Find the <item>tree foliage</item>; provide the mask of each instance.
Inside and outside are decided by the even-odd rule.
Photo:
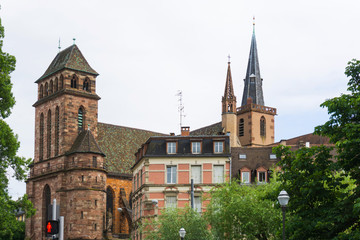
[[[186,240],[211,240],[212,238],[208,225],[204,217],[189,207],[183,208],[170,208],[163,211],[160,216],[156,219],[150,219],[144,223],[141,227],[141,231],[144,239],[151,240],[179,240],[179,232],[180,228],[184,228],[186,231]]]
[[[274,177],[272,182],[268,184],[252,185],[242,185],[235,181],[230,184],[226,184],[220,187],[215,188],[211,193],[211,199],[207,209],[206,215],[215,239],[274,239],[280,230],[281,224],[281,211],[276,200],[278,192],[279,184]]]
[[[14,71],[16,62],[15,57],[8,54],[2,51],[4,34],[4,29],[0,21],[0,205],[1,209],[0,214],[0,239],[13,239],[14,235],[24,230],[24,224],[17,221],[15,217],[16,210],[22,209],[22,210],[26,211],[28,216],[35,214],[31,203],[26,196],[16,202],[12,200],[8,193],[8,181],[7,170],[11,167],[14,171],[14,177],[18,180],[24,180],[26,176],[27,165],[30,163],[30,159],[19,157],[16,154],[20,144],[17,137],[4,119],[8,117],[11,113],[11,110],[15,103],[14,97],[12,93],[12,85],[10,75],[12,71]]]

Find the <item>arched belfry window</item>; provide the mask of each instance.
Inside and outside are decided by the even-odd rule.
[[[58,79],[56,76],[55,83],[55,90],[53,91],[57,92],[58,90],[58,86],[59,88],[58,83]]]
[[[90,80],[87,78],[86,78],[83,83],[83,90],[90,92]]]
[[[39,141],[39,161],[42,161],[43,159],[44,140],[44,117],[43,113],[41,113],[40,118],[40,124],[39,129],[40,127],[39,131],[40,129],[39,134],[40,132]]]
[[[244,120],[242,117],[239,121],[239,137],[244,136]]]
[[[60,77],[60,89],[63,89],[64,85],[64,79],[62,74]]]
[[[39,95],[39,99],[43,98],[43,93],[44,89],[43,91],[43,86],[41,83],[40,88]]]
[[[51,119],[51,110],[48,111],[47,122],[47,157],[50,158],[51,156],[51,128],[52,130],[51,124],[52,126]]]
[[[76,75],[73,75],[72,79],[71,80],[71,88],[77,88],[77,79]]]
[[[47,185],[45,185],[43,192],[42,209],[43,216],[42,217],[43,222],[43,226],[45,226],[47,221],[52,219],[50,208],[51,200],[51,191],[49,186]]]
[[[48,84],[46,81],[45,86],[45,90],[44,88],[45,92],[45,96],[48,96],[48,90],[49,92],[48,88]]]
[[[56,157],[59,153],[59,135],[60,131],[59,126],[59,108],[57,105],[55,112],[55,155]]]
[[[260,119],[260,135],[261,137],[265,137],[266,135],[266,121],[264,116],[263,115]]]
[[[78,129],[79,131],[84,130],[84,121],[85,119],[84,114],[84,110],[81,106],[78,111]]]
[[[50,83],[49,94],[52,94],[53,92],[53,80],[51,80]]]

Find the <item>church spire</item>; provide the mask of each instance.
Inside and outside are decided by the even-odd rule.
[[[223,107],[222,112],[224,113],[228,112],[235,113],[236,109],[236,97],[235,97],[233,88],[231,72],[230,63],[230,55],[229,55],[227,74],[225,88],[224,95],[222,99]]]
[[[260,70],[258,57],[256,40],[255,33],[255,22],[253,22],[253,32],[249,57],[246,76],[244,80],[244,90],[243,94],[242,103],[241,105],[243,106],[247,104],[248,98],[251,98],[252,103],[254,103],[260,105],[264,105],[263,93],[262,88],[262,79],[260,74]]]

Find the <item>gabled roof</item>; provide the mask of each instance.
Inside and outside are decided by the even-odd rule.
[[[77,46],[75,44],[71,46],[58,53],[48,68],[45,72],[36,82],[52,74],[64,69],[68,69],[75,70],[95,75],[99,75],[98,74],[88,63]]]
[[[68,155],[74,153],[96,153],[105,156],[105,155],[100,148],[90,130],[84,130],[78,135],[73,145],[67,154]]]
[[[222,122],[219,122],[214,124],[198,129],[194,130],[190,132],[190,135],[194,136],[203,135],[222,135],[223,133],[223,131]]]
[[[97,126],[98,128],[98,135],[97,139],[100,147],[106,155],[106,159],[107,169],[110,172],[125,173],[132,174],[130,169],[135,162],[135,154],[142,144],[146,142],[149,137],[154,136],[164,136],[165,134],[139,129],[132,128],[102,123],[99,122]]]
[[[244,88],[242,101],[241,106],[247,105],[247,99],[250,98],[252,99],[252,103],[263,106],[265,105],[263,96],[262,83],[262,79],[260,73],[259,61],[258,57],[256,40],[255,33],[255,26],[254,24],[250,51],[248,63],[246,76],[244,80]]]
[[[311,133],[307,134],[292,138],[284,140],[282,140],[279,142],[270,145],[276,146],[282,143],[287,145],[288,146],[300,145],[300,143],[304,143],[309,142],[311,146],[316,145],[334,145],[332,144],[331,144],[329,138],[325,136],[321,136],[313,134],[314,133]]]

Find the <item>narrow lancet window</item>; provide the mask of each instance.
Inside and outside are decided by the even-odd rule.
[[[40,86],[39,99],[42,99],[43,97],[43,93],[44,89],[43,91],[43,85],[41,84]]]
[[[44,140],[44,116],[41,112],[40,119],[40,134],[39,141],[40,139],[39,146],[39,161],[42,161],[43,160],[43,156]]]
[[[263,115],[260,120],[260,135],[261,137],[265,137],[266,135],[266,123],[265,118]]]
[[[79,108],[78,113],[78,130],[81,131],[84,129],[84,112],[82,108]]]
[[[77,78],[74,74],[71,80],[71,88],[77,88]]]
[[[55,116],[55,155],[56,157],[59,153],[59,132],[60,134],[59,127],[59,107],[56,107]]]
[[[90,82],[88,78],[86,78],[83,83],[83,90],[90,92]]]
[[[47,157],[50,158],[51,156],[51,128],[52,130],[51,123],[52,125],[51,120],[51,110],[48,111],[47,122]]]
[[[48,96],[48,92],[49,92],[48,88],[48,84],[46,81],[45,86],[45,96]]]
[[[58,90],[58,86],[59,88],[58,83],[58,78],[56,78],[55,81],[55,92],[59,91]]]
[[[239,122],[239,137],[244,136],[244,120],[242,117]]]

